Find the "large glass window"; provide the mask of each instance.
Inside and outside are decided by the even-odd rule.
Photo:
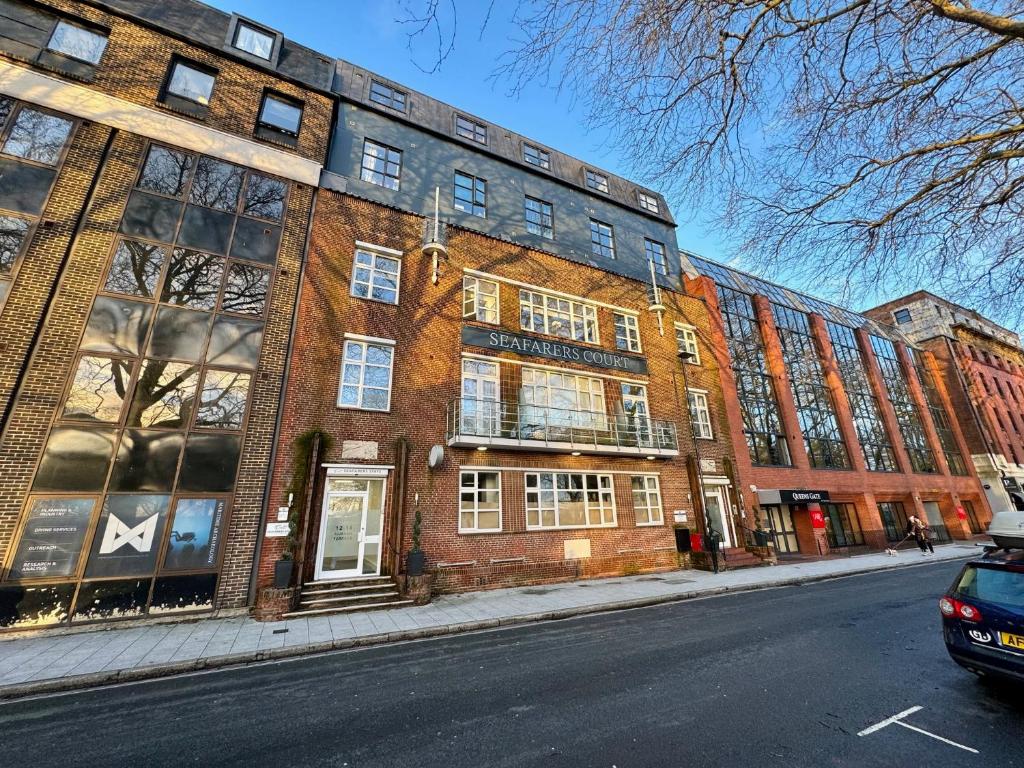
[[[174,60],[171,65],[171,70],[167,88],[168,93],[203,106],[208,106],[212,94],[216,77],[214,73],[200,65],[188,63],[182,60]]]
[[[659,478],[655,475],[635,475],[630,477],[633,507],[637,526],[658,525],[663,524],[663,512],[660,493]]]
[[[471,276],[465,276],[463,280],[463,318],[475,319],[480,322],[495,324],[499,323],[499,284],[493,281]]]
[[[572,428],[607,429],[607,415],[603,381],[601,379],[552,370],[523,367],[519,410],[521,436],[525,439],[543,439],[558,440],[564,429],[566,438]]]
[[[526,196],[524,203],[524,215],[527,232],[549,239],[553,239],[553,210],[551,204],[544,201]]]
[[[864,360],[853,329],[832,321],[826,321],[836,364],[849,401],[853,420],[867,469],[871,471],[893,472],[897,470],[895,455],[890,438],[883,419],[879,402],[872,389]]]
[[[521,329],[594,344],[598,343],[597,310],[593,305],[587,304],[548,294],[522,289],[520,293],[520,307]]]
[[[590,221],[591,245],[591,250],[592,254],[600,257],[614,259],[615,257],[615,250],[614,231],[612,225],[592,219]]]
[[[82,356],[79,361],[62,413],[63,418],[99,422],[115,423],[119,421],[128,392],[134,369],[134,361],[92,356]]]
[[[361,297],[392,304],[398,304],[401,259],[363,248],[357,248],[354,259],[353,275],[351,289],[352,296]]]
[[[189,198],[190,203],[232,213],[236,210],[245,172],[243,168],[204,156],[199,159],[192,182]]]
[[[768,370],[760,327],[756,319],[751,297],[747,294],[719,284],[718,294],[743,423],[743,428],[753,464],[789,466],[790,460],[771,375]]]
[[[845,503],[823,503],[821,506],[826,525],[826,538],[831,548],[842,548],[863,545],[864,539],[859,520],[853,504]]]
[[[525,473],[527,529],[603,527],[615,527],[616,515],[612,476],[600,474],[558,473]]]
[[[897,423],[914,472],[925,473],[937,473],[937,468],[934,455],[928,443],[920,412],[911,395],[908,383],[907,374],[903,369],[893,342],[883,337],[871,335],[870,342],[880,369],[883,382],[889,399],[895,412]]]
[[[613,313],[614,322],[616,349],[637,353],[641,352],[641,347],[637,316],[618,312]]]
[[[810,328],[808,316],[804,313],[772,302],[771,307],[777,328],[783,356],[810,466],[814,468],[849,469],[849,459],[841,434],[831,393],[825,381],[820,359]]]
[[[346,340],[344,345],[341,381],[338,402],[338,406],[365,410],[386,411],[390,408],[391,387],[394,347],[388,344],[351,340]]]
[[[957,443],[951,422],[944,407],[935,379],[925,363],[922,351],[912,348],[912,358],[938,438],[951,474],[961,476],[968,476],[968,470]]]
[[[365,138],[363,151],[361,176],[362,180],[379,186],[398,191],[400,183],[402,154],[400,150],[391,148]]]
[[[48,49],[72,58],[94,65],[99,63],[107,44],[107,37],[103,34],[60,19],[57,24],[47,44]]]
[[[487,195],[487,185],[486,180],[458,171],[454,175],[453,205],[454,209],[480,217],[486,217]]]
[[[31,222],[21,217],[0,214],[0,306],[2,306],[27,239],[27,235]]]
[[[177,198],[182,197],[190,178],[195,159],[194,155],[158,145],[151,145],[137,186],[142,189]]]
[[[73,128],[73,122],[68,119],[26,107],[18,111],[3,143],[2,153],[51,166],[57,165]]]
[[[492,532],[501,530],[501,488],[499,472],[488,472],[462,471],[460,475],[460,512],[459,531],[464,533],[469,532]]]
[[[904,538],[908,522],[908,517],[903,502],[878,502],[878,508],[881,516],[886,537],[888,541],[899,541]]]

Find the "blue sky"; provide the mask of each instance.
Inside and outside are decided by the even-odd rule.
[[[347,60],[565,152],[628,178],[626,164],[604,144],[605,136],[587,133],[581,111],[574,108],[569,96],[537,85],[513,101],[507,95],[507,84],[490,80],[498,57],[507,47],[517,31],[502,14],[500,1],[482,36],[480,30],[488,2],[460,3],[456,47],[438,72],[426,73],[416,65],[429,69],[433,65],[432,51],[425,38],[411,52],[407,48],[407,27],[396,21],[405,16],[400,0],[335,0],[206,0],[209,4],[229,12],[237,12],[279,30],[287,37],[324,53]],[[725,259],[728,255],[706,218],[688,221],[683,211],[672,205],[679,226],[677,236],[680,247],[717,259]]]

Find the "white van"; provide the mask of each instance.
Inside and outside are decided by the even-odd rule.
[[[997,546],[1008,548],[1024,548],[1024,511],[1001,511],[994,513],[988,530],[989,534]]]

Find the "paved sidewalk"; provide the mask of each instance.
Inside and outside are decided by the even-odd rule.
[[[927,558],[906,549],[895,559],[882,554],[745,569],[717,574],[687,570],[648,575],[591,580],[440,596],[426,606],[264,623],[242,617],[86,631],[0,637],[0,699],[156,677],[203,669],[359,646],[413,639],[655,604],[728,592],[790,585],[848,575],[964,558],[980,551],[975,545],[959,543],[942,546]]]

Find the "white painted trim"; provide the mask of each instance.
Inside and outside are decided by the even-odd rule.
[[[641,311],[631,309],[560,291],[500,276],[495,274],[468,268],[463,268],[464,274],[480,277],[501,283],[512,285],[529,290],[547,294],[594,306],[598,306],[632,315],[639,316]]]
[[[518,365],[538,369],[554,371],[573,375],[617,381],[646,387],[649,382],[645,380],[632,379],[594,372],[589,369],[584,370],[567,368],[528,361],[519,360],[474,353],[463,352],[462,357],[504,364]]]
[[[404,257],[404,252],[399,250],[369,243],[364,241],[356,240],[355,243],[356,247],[379,252],[389,255],[400,257]]]
[[[386,471],[395,469],[395,465],[381,465],[344,463],[340,464],[336,463],[322,463],[320,466],[328,469],[328,474],[332,474],[332,470],[379,470]]]
[[[460,471],[478,471],[482,470],[520,472],[544,472],[596,474],[627,475],[646,475],[660,477],[661,472],[652,472],[591,468],[579,469],[532,467],[526,467],[495,465],[459,465]]]
[[[678,321],[674,321],[674,327],[681,329],[696,331],[698,330],[696,326]]]
[[[322,165],[312,160],[177,117],[159,110],[143,106],[0,60],[0,93],[70,115],[207,155],[312,186],[318,186]]]
[[[396,346],[396,341],[388,339],[349,333],[344,333],[343,338],[355,341],[367,342],[392,346]]]
[[[472,528],[463,528],[462,519],[461,495],[465,490],[462,484],[462,473],[469,473],[477,475],[485,470],[468,470],[460,468],[459,472],[458,499],[458,534],[482,534],[503,533],[503,490],[500,470],[486,470],[498,476],[498,505],[499,519],[497,528],[485,529],[476,527]],[[479,477],[475,478],[476,484],[473,489],[474,497],[474,517],[478,521],[480,512],[479,505],[479,500],[476,494],[481,490],[478,483]]]

